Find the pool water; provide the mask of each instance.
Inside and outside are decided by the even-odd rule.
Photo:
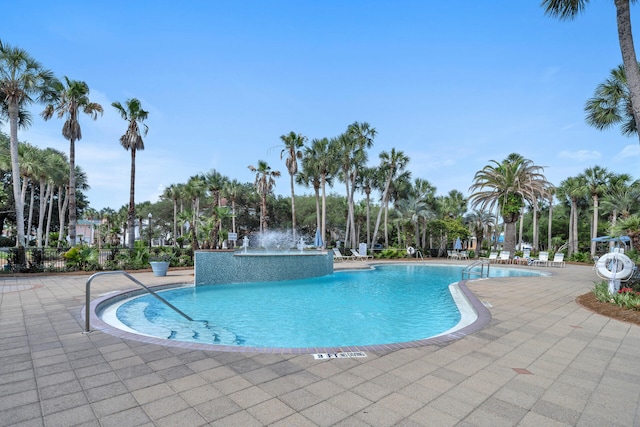
[[[152,296],[147,294],[126,301],[117,308],[116,315],[120,322],[138,333],[174,340],[212,344],[263,347],[297,348],[320,347],[362,346],[413,341],[438,335],[456,326],[462,317],[449,290],[449,284],[460,280],[462,266],[386,265],[363,271],[340,271],[327,276],[309,279],[273,282],[196,286],[163,291],[162,296],[197,321],[188,322]],[[538,274],[524,270],[495,268],[491,270],[491,277]]]

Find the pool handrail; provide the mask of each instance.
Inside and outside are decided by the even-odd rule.
[[[465,280],[465,274],[468,281],[471,279],[471,275],[478,276],[481,278],[486,277],[490,277],[489,276],[490,263],[488,259],[481,259],[475,261],[467,266],[462,270],[462,280]],[[474,267],[478,266],[480,264],[480,271],[472,271]],[[486,265],[486,275],[485,277],[484,271],[484,267]]]
[[[118,270],[116,271],[108,271],[95,273],[89,277],[86,283],[85,294],[85,327],[84,332],[87,333],[91,331],[90,326],[90,284],[95,277],[103,275],[122,274],[133,282],[145,289],[150,294],[158,299],[189,321],[193,321],[194,320],[176,307],[160,296],[151,289],[125,271]]]

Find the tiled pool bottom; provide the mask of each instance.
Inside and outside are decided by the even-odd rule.
[[[131,291],[103,296],[91,302],[89,312],[92,330],[99,330],[120,338],[164,346],[189,349],[228,352],[241,352],[287,354],[302,354],[370,351],[390,351],[399,349],[443,344],[466,336],[482,329],[490,322],[491,316],[487,309],[466,286],[466,281],[451,284],[449,288],[461,314],[461,320],[455,327],[436,336],[413,341],[387,344],[360,346],[287,348],[275,347],[259,347],[207,344],[178,341],[142,335],[122,329],[116,326],[115,315],[107,314],[110,320],[106,321],[101,318],[106,308],[118,302],[140,294],[145,291]],[[185,285],[168,285],[160,287],[154,287],[155,290],[172,288]]]

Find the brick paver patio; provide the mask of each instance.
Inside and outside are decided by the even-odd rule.
[[[591,313],[574,303],[575,297],[588,291],[598,279],[591,267],[570,265],[550,270],[554,276],[493,279],[470,282],[466,284],[488,308],[492,317],[488,327],[452,343],[389,351],[367,352],[367,358],[316,360],[310,355],[223,352],[170,347],[119,338],[99,331],[83,334],[84,288],[88,275],[0,277],[0,426],[53,426],[92,425],[101,426],[266,426],[449,426],[640,426],[640,375],[637,368],[640,351],[640,327],[616,321]],[[131,288],[131,283],[118,275],[96,278],[91,288],[94,296]],[[158,279],[145,271],[134,276],[147,285],[193,282],[192,270],[180,270]]]

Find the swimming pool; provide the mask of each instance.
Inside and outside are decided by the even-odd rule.
[[[475,315],[468,305],[463,309],[465,320],[459,308],[460,294],[455,302],[448,285],[459,280],[463,266],[405,265],[381,265],[370,271],[342,271],[326,276],[302,280],[188,287],[163,291],[162,296],[198,321],[186,321],[150,295],[139,296],[114,305],[102,311],[103,320],[126,331],[173,341],[197,343],[230,347],[268,348],[311,348],[369,346],[422,340],[455,330],[457,325],[473,323],[468,317]],[[491,268],[492,277],[535,275],[540,273],[519,269]]]

